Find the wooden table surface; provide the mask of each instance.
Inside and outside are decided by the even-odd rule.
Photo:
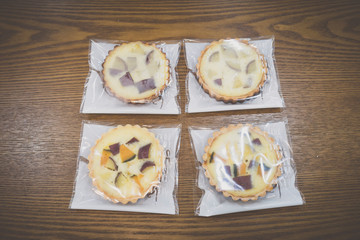
[[[0,3],[0,83],[1,137],[0,152],[1,160],[0,183],[0,239],[242,239],[360,239],[360,214],[360,144],[360,1],[354,1],[197,1],[83,1],[53,1],[47,0],[25,1],[11,0]],[[184,114],[186,100],[185,79],[187,71],[182,50],[178,67],[182,114],[178,116],[162,115],[88,115],[79,113],[85,79],[88,73],[88,55],[89,39],[152,40],[193,38],[218,39],[226,37],[254,37],[275,35],[275,51],[282,92],[284,97],[295,162],[297,167],[298,185],[306,200],[307,205],[230,214],[207,218],[194,216],[194,203],[193,190],[195,186],[194,156],[191,149],[187,126],[219,124],[249,118],[255,114],[278,113],[279,109],[190,114]],[[68,208],[73,189],[82,120],[90,120],[120,124],[145,124],[182,123],[182,135],[179,163],[179,188],[177,196],[180,210],[180,215],[167,215],[106,211],[72,210]]]

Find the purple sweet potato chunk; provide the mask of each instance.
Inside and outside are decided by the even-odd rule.
[[[233,190],[242,190],[242,188],[240,188],[237,184],[233,184],[235,183],[227,178],[223,178],[222,181],[227,183],[227,184],[233,188],[235,189]]]
[[[257,138],[253,140],[252,139],[252,143],[256,145],[262,145],[260,140],[261,139]]]
[[[146,91],[151,90],[156,88],[154,79],[152,78],[148,78],[150,79],[145,79],[141,81],[136,83],[136,87],[138,88],[139,93],[142,93]]]
[[[219,51],[217,51],[213,53],[209,56],[209,62],[212,62],[219,61],[219,56],[220,58],[219,53]]]
[[[152,50],[147,54],[146,59],[146,64],[149,64],[151,61],[153,56],[154,50]]]
[[[214,83],[220,86],[222,86],[222,79],[216,79],[215,78]]]
[[[117,171],[118,171],[118,167],[114,159],[110,157],[109,158],[112,162],[114,166],[114,170]],[[111,168],[111,170],[112,170],[112,169]]]
[[[251,189],[252,188],[251,175],[245,175],[247,176],[242,176],[234,177],[233,180],[236,184],[240,186],[245,190]]]
[[[254,71],[256,66],[255,60],[250,61],[247,65],[246,70],[246,74],[248,74]]]
[[[239,72],[241,72],[241,69],[239,64],[237,63],[235,63],[230,61],[226,61],[226,65],[233,70]]]
[[[122,86],[127,87],[125,86],[130,86],[134,85],[134,82],[129,72],[126,72],[126,74],[120,78],[120,83],[121,81]]]
[[[256,161],[255,160],[251,160],[248,166],[248,168],[252,168],[252,167],[256,166]]]
[[[137,138],[133,137],[133,138],[129,140],[126,144],[131,144],[136,142],[140,142],[139,141]]]
[[[149,158],[149,152],[151,145],[151,143],[148,144],[140,148],[138,152],[138,159],[144,159]]]
[[[111,152],[113,155],[117,155],[119,153],[120,145],[119,143],[115,143],[115,144],[110,145],[109,148]]]
[[[236,51],[230,46],[226,45],[222,44],[224,45],[221,45],[221,49],[224,55],[225,56],[229,58],[238,58]]]
[[[121,187],[121,180],[124,179],[124,176],[122,172],[120,172],[122,171],[118,172],[117,176],[115,178],[114,182],[115,186],[119,187],[120,185]]]
[[[231,175],[231,167],[229,165],[225,165],[224,167],[225,171],[225,173],[229,175],[230,177]]]
[[[118,69],[112,68],[110,68],[109,71],[110,75],[115,76],[123,72],[123,71]]]
[[[155,166],[154,162],[150,161],[146,161],[142,166],[140,170],[140,172],[143,172],[146,168],[150,167]]]
[[[127,71],[127,65],[124,60],[117,56],[115,59],[113,64],[112,67],[114,69],[120,70],[122,72]]]

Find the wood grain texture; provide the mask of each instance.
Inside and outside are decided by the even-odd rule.
[[[1,158],[0,187],[0,239],[360,239],[360,206],[358,200],[360,193],[360,128],[360,1],[198,1],[61,1],[40,0],[36,1],[21,1],[14,0],[0,2],[0,107],[1,125],[0,154]],[[85,79],[88,72],[88,53],[89,39],[153,40],[194,38],[207,39],[218,39],[226,37],[253,37],[275,35],[276,58],[286,109],[298,174],[298,184],[306,200],[306,205],[301,206],[231,214],[207,218],[194,217],[196,200],[193,196],[196,175],[187,127],[194,125],[219,125],[246,119],[248,115],[273,113],[279,110],[257,110],[194,114],[182,114],[178,116],[118,115],[84,115],[79,113]],[[103,211],[69,210],[68,206],[72,194],[81,125],[82,120],[92,120],[125,124],[144,124],[183,123],[182,139],[179,162],[179,184],[178,197],[180,216]],[[184,56],[182,51],[178,67],[182,113],[186,102],[184,79],[186,75]]]

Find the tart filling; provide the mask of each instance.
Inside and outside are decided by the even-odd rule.
[[[100,138],[92,149],[89,158],[89,164],[88,166],[93,183],[97,187],[97,191],[106,198],[114,202],[120,202],[124,204],[131,202],[135,203],[138,199],[143,198],[159,184],[164,162],[163,148],[155,137],[155,135],[144,128],[137,126],[126,125],[115,128],[106,133]]]
[[[209,178],[210,184],[216,186],[217,191],[222,192],[227,197],[231,196],[233,200],[237,200],[241,199],[242,201],[255,200],[260,196],[265,196],[267,191],[272,190],[277,178],[281,174],[280,165],[281,154],[279,150],[279,146],[275,144],[274,140],[265,132],[256,127],[239,124],[220,129],[220,131],[214,133],[212,138],[208,141],[209,145],[205,149],[205,154],[203,155],[205,174]]]
[[[258,52],[257,48],[245,41],[241,41],[237,39],[227,39],[213,42],[203,50],[197,65],[197,73],[199,81],[205,91],[212,97],[225,102],[235,102],[243,100],[249,97],[253,96],[259,92],[265,81],[265,77],[267,72],[266,63],[264,57]]]
[[[169,82],[169,62],[166,58],[165,54],[153,44],[151,45],[140,42],[130,42],[121,44],[110,51],[103,65],[103,78],[105,86],[109,91],[121,100],[131,103],[145,103],[159,96]]]

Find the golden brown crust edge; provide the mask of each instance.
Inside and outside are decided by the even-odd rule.
[[[118,95],[108,86],[105,77],[104,69],[104,65],[106,61],[107,58],[114,54],[114,50],[118,47],[123,46],[121,45],[133,43],[135,42],[122,43],[114,47],[114,49],[113,49],[108,52],[108,56],[106,57],[104,62],[102,65],[103,70],[102,71],[102,80],[105,88],[114,96],[125,103],[140,104],[148,103],[160,96],[168,85],[170,81],[170,72],[169,61],[166,57],[166,54],[159,48],[157,48],[155,44],[150,44],[140,41],[141,43],[145,45],[152,46],[159,50],[163,59],[166,61],[165,78],[166,78],[165,82],[159,90],[155,92],[156,93],[146,98],[132,99],[128,99]]]
[[[231,124],[227,127],[223,127],[218,131],[214,132],[212,137],[208,139],[208,144],[205,148],[205,153],[203,156],[203,162],[202,166],[205,170],[205,175],[209,180],[210,185],[214,186],[218,192],[222,192],[225,197],[231,197],[235,201],[240,200],[246,202],[250,200],[256,200],[260,197],[264,197],[268,191],[272,190],[274,184],[277,184],[277,178],[281,176],[281,170],[280,168],[282,164],[279,164],[272,180],[262,192],[260,192],[253,196],[249,197],[243,197],[235,196],[228,192],[219,188],[214,180],[212,179],[207,167],[206,163],[210,156],[209,150],[212,144],[218,136],[236,129],[246,126],[248,126],[254,130],[258,133],[264,136],[268,140],[272,142],[270,143],[274,146],[277,153],[277,163],[282,157],[280,151],[280,147],[276,144],[274,139],[268,135],[268,133],[264,131],[257,127],[255,127],[249,124],[239,124],[235,125]]]
[[[238,38],[235,38],[235,40],[247,44],[256,51],[259,56],[261,60],[263,69],[264,69],[261,80],[255,89],[246,94],[235,97],[233,97],[221,95],[212,90],[205,82],[200,70],[201,63],[204,55],[208,49],[217,44],[221,44],[225,39],[220,39],[222,40],[217,41],[213,41],[210,45],[206,46],[204,50],[201,53],[200,57],[198,58],[198,62],[196,66],[197,70],[197,75],[199,84],[201,85],[204,90],[210,97],[214,98],[219,101],[222,101],[226,103],[235,103],[240,101],[244,101],[253,96],[259,93],[261,88],[264,84],[265,83],[268,70],[266,61],[264,55],[260,53],[258,49],[247,41],[248,40],[242,40]],[[228,40],[231,38],[227,38],[226,40]]]
[[[102,196],[106,199],[111,201],[115,203],[119,203],[126,204],[130,202],[135,203],[140,199],[144,198],[149,193],[158,185],[159,185],[162,174],[164,167],[164,154],[163,147],[153,133],[149,132],[147,128],[143,128],[138,125],[130,125],[128,124],[124,126],[120,125],[116,127],[105,133],[97,140],[95,144],[91,149],[90,155],[88,156],[89,164],[88,162],[89,175],[92,180],[93,185],[94,185],[99,192],[101,192]],[[159,147],[159,151],[161,152],[161,171],[159,171],[157,177],[155,178],[159,180],[158,184],[154,184],[150,186],[147,190],[143,192],[141,197],[132,199],[123,198],[119,198],[111,194],[107,193],[105,193],[99,184],[93,170],[93,163],[94,159],[93,158],[95,150],[99,142],[100,142],[104,139],[103,138],[115,131],[121,127],[133,127],[137,128],[144,129],[154,138],[154,140]]]

